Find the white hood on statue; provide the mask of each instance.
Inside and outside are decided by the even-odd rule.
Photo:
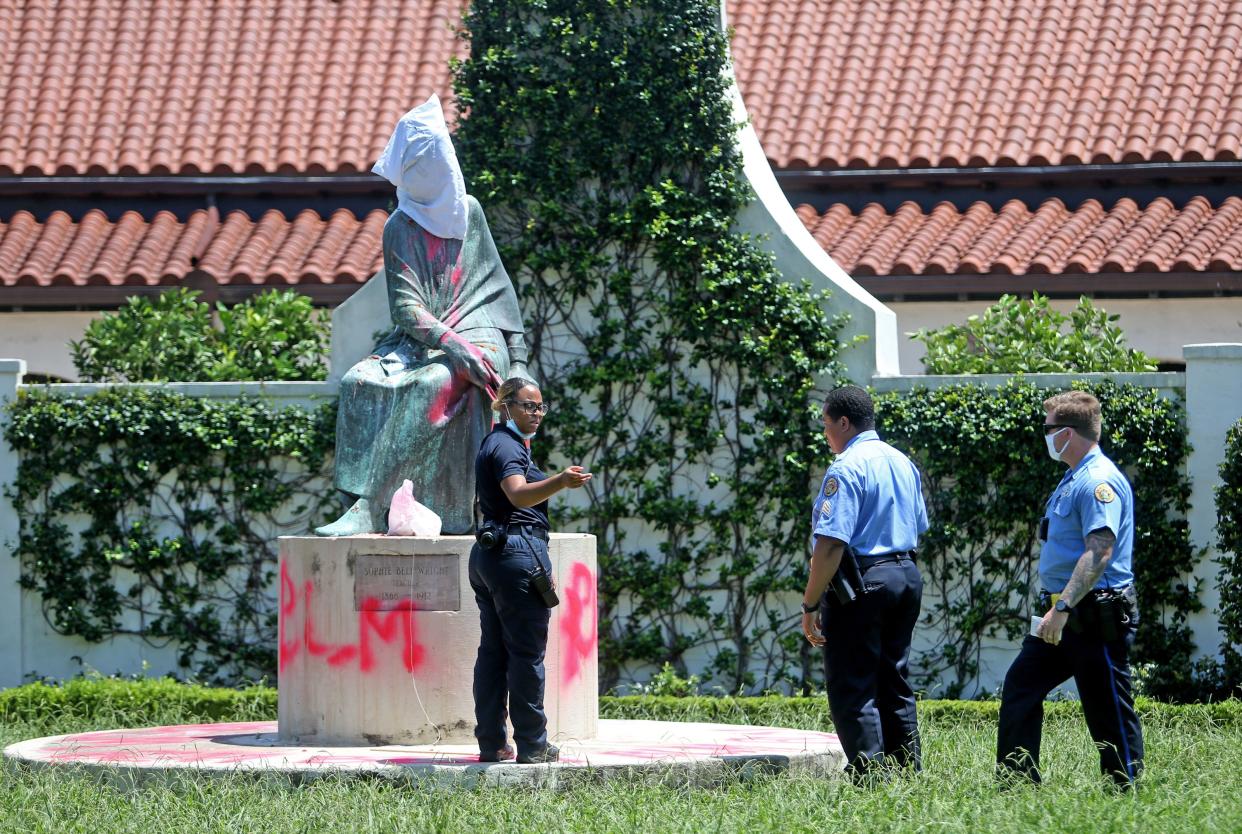
[[[399,208],[430,233],[439,237],[464,240],[467,222],[466,193],[463,178],[438,97],[434,93],[427,101],[402,116],[386,146],[372,170],[396,186]]]

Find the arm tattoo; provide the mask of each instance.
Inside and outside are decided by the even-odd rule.
[[[1102,576],[1111,558],[1116,536],[1108,528],[1101,528],[1093,531],[1086,536],[1085,541],[1086,548],[1076,565],[1070,579],[1062,592],[1062,597],[1072,606],[1077,604],[1096,584]]]

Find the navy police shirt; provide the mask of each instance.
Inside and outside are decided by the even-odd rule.
[[[1048,520],[1048,536],[1041,549],[1039,571],[1042,587],[1049,592],[1060,592],[1068,582],[1078,561],[1085,552],[1085,535],[1106,527],[1116,536],[1111,559],[1095,588],[1114,588],[1132,583],[1133,515],[1133,495],[1127,478],[1096,445],[1064,477],[1047,502],[1045,516]]]
[[[929,527],[919,471],[906,455],[882,441],[873,429],[856,434],[828,468],[813,506],[813,535],[830,537],[845,542],[858,556],[874,556],[909,551],[916,548],[919,535]]]
[[[484,440],[476,457],[475,466],[476,488],[483,519],[505,523],[534,525],[549,530],[548,500],[527,508],[517,508],[510,502],[501,485],[503,479],[512,475],[522,475],[528,483],[546,480],[546,475],[532,462],[529,450],[519,437],[503,425],[497,424]]]

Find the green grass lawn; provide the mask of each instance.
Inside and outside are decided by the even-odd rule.
[[[476,831],[731,831],[1108,832],[1242,832],[1242,710],[1236,702],[1219,709],[1144,705],[1148,771],[1136,795],[1116,794],[1098,777],[1096,757],[1075,704],[1055,704],[1045,726],[1044,786],[999,789],[992,779],[995,705],[931,702],[923,711],[925,773],[865,790],[841,780],[769,775],[693,789],[613,783],[558,792],[490,788],[431,792],[375,779],[325,779],[299,787],[275,778],[236,776],[197,778],[187,774],[129,790],[68,772],[5,767],[0,778],[0,831],[133,832]],[[609,699],[604,706],[605,717],[680,717],[775,723],[811,729],[827,729],[826,706],[818,699],[739,699],[724,709],[707,700]],[[157,708],[95,703],[88,710],[59,706],[44,716],[0,706],[0,745],[40,735],[199,720],[203,714],[182,704]],[[244,702],[219,719],[268,718],[269,700]]]

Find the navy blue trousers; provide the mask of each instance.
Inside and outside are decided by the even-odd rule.
[[[913,631],[920,612],[923,581],[916,565],[910,558],[892,562],[881,562],[869,568],[862,577],[867,592],[845,606],[830,606],[825,596],[822,619],[828,700],[833,723],[847,758],[846,771],[858,776],[878,764],[921,767],[921,752],[914,693],[908,681],[908,661]]]
[[[506,718],[511,717],[518,755],[540,753],[547,745],[547,718],[544,710],[545,660],[550,614],[531,585],[537,562],[551,575],[551,567],[546,543],[536,538],[512,533],[501,550],[484,550],[476,544],[470,554],[469,577],[480,613],[481,639],[474,671],[473,691],[477,726],[475,732],[482,753],[498,751],[506,744]]]
[[[1128,657],[1137,624],[1137,611],[1122,637],[1105,643],[1098,635],[1074,632],[1066,627],[1059,645],[1054,646],[1029,634],[1024,640],[1020,652],[1007,673],[1003,687],[997,739],[997,764],[1001,772],[1010,771],[1039,782],[1039,763],[1044,701],[1051,690],[1074,677],[1089,731],[1099,751],[1101,771],[1123,786],[1132,783],[1142,769],[1143,739],[1132,695]]]

